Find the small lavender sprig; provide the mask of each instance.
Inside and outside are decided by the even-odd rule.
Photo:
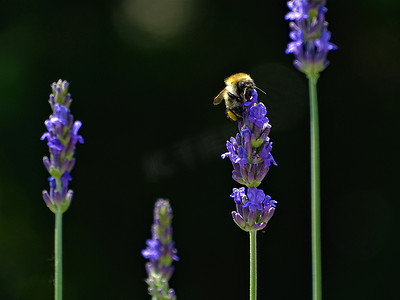
[[[45,190],[42,193],[44,201],[49,208],[55,215],[54,250],[55,273],[54,278],[54,300],[62,300],[63,295],[62,272],[62,215],[68,208],[72,199],[73,191],[68,188],[69,183],[72,179],[70,173],[75,163],[74,153],[76,144],[84,142],[83,138],[77,133],[82,124],[80,121],[75,121],[69,109],[72,100],[68,90],[69,83],[60,79],[57,83],[53,83],[51,86],[53,92],[50,96],[49,100],[53,113],[45,123],[47,132],[42,135],[41,140],[47,139],[50,155],[49,159],[46,155],[43,159],[43,163],[50,174],[49,180],[50,186],[50,193]]]
[[[59,212],[64,213],[68,208],[72,199],[73,191],[68,188],[69,183],[72,179],[70,173],[75,164],[75,160],[74,155],[76,144],[85,142],[81,136],[77,134],[82,124],[79,120],[74,122],[74,117],[70,112],[69,107],[72,101],[71,96],[68,92],[69,83],[60,79],[57,83],[53,83],[51,86],[53,92],[50,96],[49,100],[53,113],[45,123],[47,132],[42,135],[41,140],[47,139],[50,154],[50,158],[46,156],[43,158],[43,162],[50,175],[49,180],[50,188],[50,192],[45,190],[42,192],[45,203],[53,213]]]
[[[285,19],[293,21],[289,23],[291,31],[289,35],[292,40],[288,45],[286,51],[287,54],[292,53],[295,55],[294,65],[297,69],[306,74],[318,74],[328,66],[327,55],[330,50],[337,50],[337,46],[329,42],[331,35],[327,28],[328,24],[325,20],[325,14],[327,10],[325,6],[326,0],[292,0],[287,3],[288,7],[291,11],[285,15]]]
[[[313,278],[312,282],[313,292],[313,299],[318,300],[322,299],[322,280],[320,224],[320,181],[319,150],[319,125],[318,116],[317,83],[320,73],[328,66],[327,55],[329,51],[338,49],[338,47],[330,42],[331,34],[327,29],[328,24],[325,20],[325,14],[327,10],[325,6],[327,0],[292,0],[287,2],[290,12],[286,14],[285,19],[291,20],[289,25],[291,30],[289,37],[293,40],[287,45],[286,54],[293,53],[295,56],[294,66],[306,75],[309,83],[310,119],[311,171],[311,218],[312,252],[312,270]]]
[[[147,248],[141,251],[144,258],[149,259],[149,261],[146,265],[146,269],[148,276],[146,282],[148,285],[148,291],[153,300],[172,300],[176,299],[175,291],[171,288],[169,286],[168,282],[172,275],[174,270],[172,264],[173,260],[178,261],[177,251],[172,240],[172,228],[171,223],[173,215],[171,207],[168,200],[160,199],[155,203],[154,214],[154,222],[152,226],[152,239],[146,240]]]
[[[234,188],[231,195],[236,205],[236,211],[232,211],[232,217],[235,223],[243,230],[249,232],[250,250],[250,300],[256,300],[257,296],[257,263],[256,234],[258,230],[264,229],[274,213],[277,202],[267,195],[261,189],[257,189],[268,172],[271,164],[277,165],[271,153],[272,145],[268,136],[271,126],[267,117],[266,118],[267,111],[263,103],[257,103],[258,95],[255,89],[252,89],[250,101],[244,102],[243,107],[244,111],[242,120],[238,122],[238,126],[239,132],[226,143],[228,152],[222,154],[222,158],[229,158],[233,166],[232,178],[240,184],[247,186],[247,195],[244,186],[238,189]]]

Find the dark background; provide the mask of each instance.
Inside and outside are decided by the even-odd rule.
[[[54,217],[41,199],[41,191],[48,188],[47,174],[41,158],[48,153],[46,143],[38,140],[45,130],[44,121],[52,113],[47,102],[51,83],[61,78],[69,81],[73,102],[71,107],[75,118],[83,122],[84,145],[78,145],[71,187],[76,192],[71,206],[64,216],[64,299],[150,299],[146,292],[144,261],[140,253],[149,237],[154,200],[161,197],[170,199],[174,212],[174,237],[180,258],[170,283],[180,299],[246,299],[248,295],[248,236],[233,223],[230,213],[234,208],[230,193],[238,184],[231,179],[231,163],[219,157],[225,150],[225,141],[236,132],[236,124],[225,119],[223,106],[212,106],[213,97],[224,87],[223,79],[236,72],[248,72],[266,93],[258,99],[266,104],[272,128],[273,154],[279,166],[272,168],[260,187],[279,202],[276,213],[264,232],[258,234],[258,271],[259,299],[311,299],[308,89],[305,77],[292,66],[293,57],[284,54],[289,34],[285,1],[140,0],[108,1],[14,1],[1,2],[0,42],[0,299],[51,299],[53,295],[53,235]],[[340,49],[329,54],[330,66],[321,75],[319,82],[322,202],[323,288],[324,299],[398,299],[398,225],[396,221],[399,205],[396,159],[399,146],[397,137],[400,81],[399,1],[328,1],[327,18],[333,41]]]

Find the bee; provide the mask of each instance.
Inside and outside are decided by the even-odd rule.
[[[257,88],[252,78],[248,74],[244,73],[237,73],[228,77],[224,81],[226,86],[214,99],[212,104],[216,105],[220,104],[223,99],[225,102],[227,117],[234,121],[242,120],[242,114],[244,110],[243,105],[245,101],[250,101],[251,95],[251,90],[258,89],[264,93],[261,89]]]

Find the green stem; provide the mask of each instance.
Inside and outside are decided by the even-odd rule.
[[[311,215],[312,249],[312,275],[313,297],[314,300],[322,300],[322,285],[321,262],[321,250],[320,227],[320,182],[319,149],[319,130],[318,113],[317,90],[317,83],[319,75],[317,74],[309,74],[307,77],[309,81],[310,114],[310,131],[311,153]]]
[[[253,231],[248,232],[250,233],[250,300],[256,300],[257,298],[257,256],[256,241],[256,237],[257,231]]]
[[[62,212],[58,209],[56,213],[55,214],[55,237],[54,235],[55,241],[54,247],[55,255],[55,287],[54,294],[55,300],[62,300]]]

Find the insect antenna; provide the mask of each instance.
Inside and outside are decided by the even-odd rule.
[[[265,94],[267,93],[260,88],[256,86],[255,87],[255,88]]]

